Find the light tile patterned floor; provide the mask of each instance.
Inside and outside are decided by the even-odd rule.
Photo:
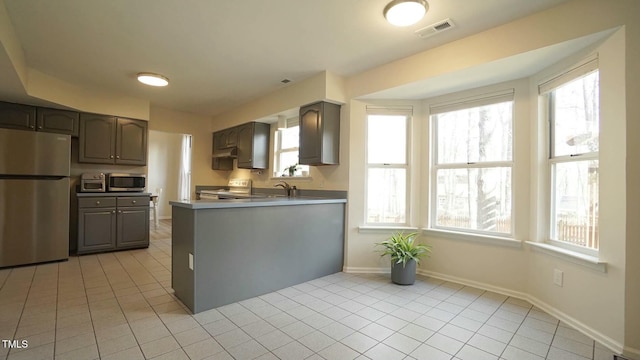
[[[613,353],[525,301],[452,283],[422,277],[411,287],[391,285],[387,276],[336,274],[261,296],[193,315],[173,296],[170,286],[170,225],[165,220],[156,231],[152,229],[151,246],[147,249],[74,257],[67,262],[0,270],[0,339],[28,340],[28,348],[0,348],[0,359],[263,359],[383,359],[447,359],[470,360],[498,359],[513,360],[544,359],[613,359]]]

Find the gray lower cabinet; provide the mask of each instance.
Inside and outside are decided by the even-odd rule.
[[[83,254],[149,246],[149,196],[140,196],[138,197],[87,197],[78,199],[78,235],[77,254]]]
[[[117,225],[116,248],[119,249],[137,247],[147,247],[149,244],[149,197],[117,197]]]

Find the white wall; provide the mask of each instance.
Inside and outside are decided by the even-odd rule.
[[[182,144],[183,134],[171,133],[153,130],[149,130],[149,135],[147,187],[148,192],[159,194],[158,189],[162,189],[159,199],[157,213],[159,219],[164,219],[171,218],[171,208],[169,204],[169,199],[179,199],[179,174],[181,162]]]

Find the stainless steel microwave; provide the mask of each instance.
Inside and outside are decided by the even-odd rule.
[[[117,192],[121,191],[126,192],[143,192],[146,187],[146,175],[142,174],[118,173],[108,173],[106,179],[107,187],[107,191],[112,192]]]

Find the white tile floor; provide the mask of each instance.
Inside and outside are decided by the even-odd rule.
[[[0,348],[0,359],[341,359],[429,359],[483,360],[488,359],[524,360],[531,359],[613,359],[613,353],[525,301],[452,283],[422,277],[411,287],[390,284],[388,276],[336,274],[261,296],[193,315],[173,296],[170,286],[170,229],[166,221],[153,232],[150,249],[74,257],[67,262],[0,270],[0,340],[28,340],[27,348]]]

